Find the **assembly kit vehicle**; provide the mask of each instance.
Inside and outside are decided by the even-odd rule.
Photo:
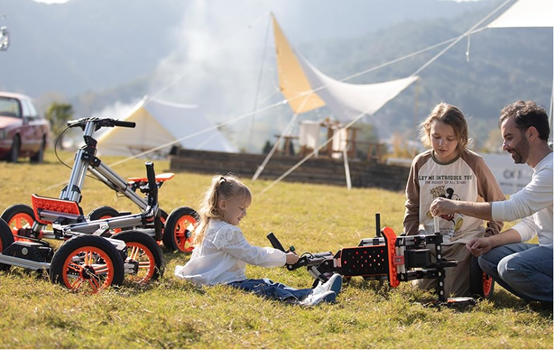
[[[192,208],[186,207],[175,208],[168,217],[158,206],[158,190],[173,174],[155,175],[153,163],[146,162],[147,178],[133,178],[128,182],[122,178],[96,156],[97,142],[93,137],[94,133],[102,127],[134,127],[135,123],[105,118],[91,117],[68,122],[68,127],[82,127],[85,145],[76,152],[75,159],[68,184],[63,188],[58,199],[32,195],[32,208],[23,204],[14,205],[6,209],[1,217],[6,223],[0,223],[0,270],[15,266],[36,270],[48,270],[51,281],[61,283],[71,289],[90,289],[95,292],[100,288],[122,283],[126,274],[130,281],[143,284],[162,276],[164,269],[164,257],[158,242],[162,242],[169,250],[192,251],[191,232],[197,222],[197,214]],[[110,207],[99,207],[86,216],[79,205],[82,198],[81,192],[87,172],[115,191],[127,197],[141,209],[140,214],[120,213]],[[56,239],[65,241],[56,252],[45,239]],[[145,199],[138,195],[137,190],[145,194]],[[46,230],[51,225],[52,231]]]
[[[450,261],[442,259],[442,237],[438,229],[438,218],[435,218],[435,234],[429,235],[401,235],[397,237],[391,227],[380,228],[380,215],[376,213],[376,237],[362,239],[358,246],[342,248],[335,255],[331,252],[313,253],[304,253],[296,264],[285,266],[291,271],[305,266],[309,273],[314,279],[314,288],[317,284],[325,282],[336,272],[348,279],[356,276],[360,276],[367,280],[387,281],[392,288],[398,287],[400,283],[416,279],[437,279],[437,305],[445,305],[450,306],[474,304],[476,300],[472,297],[449,298],[445,295],[444,282],[447,268],[457,266],[457,261]],[[492,295],[494,287],[494,281],[481,270],[477,263],[477,259],[473,259],[470,272],[470,287],[472,295],[479,298],[488,298]],[[283,246],[273,233],[269,233],[267,237],[275,249],[285,251]]]

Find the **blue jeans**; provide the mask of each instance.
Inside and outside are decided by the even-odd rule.
[[[481,268],[499,284],[507,290],[519,297],[527,301],[532,301],[553,302],[553,247],[540,246],[536,244],[517,243],[500,246],[492,249],[488,252],[480,257],[478,261]]]
[[[233,282],[229,283],[230,286],[253,293],[260,296],[296,304],[312,292],[312,288],[302,289],[296,289],[283,284],[274,282],[269,279],[245,279],[247,280]]]

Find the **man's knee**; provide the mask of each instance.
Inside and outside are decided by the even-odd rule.
[[[491,275],[491,272],[494,276],[497,272],[497,264],[489,259],[490,255],[485,254],[478,257],[478,263],[481,269],[488,274]]]

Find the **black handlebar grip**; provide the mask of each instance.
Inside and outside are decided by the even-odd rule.
[[[376,221],[376,237],[381,237],[380,220],[380,213],[376,213],[375,215]]]
[[[123,121],[118,120],[114,120],[113,123],[116,126],[120,127],[135,128],[136,124],[135,122]]]
[[[285,250],[278,239],[277,238],[271,231],[267,236],[268,239],[274,248],[283,252],[285,252]]]
[[[154,165],[152,162],[146,162],[145,164],[147,173],[147,177],[149,186],[151,188],[157,187],[156,182],[155,176]]]

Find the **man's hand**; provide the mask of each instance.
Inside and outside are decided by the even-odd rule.
[[[288,265],[292,265],[299,261],[299,256],[295,253],[293,252],[290,252],[286,253],[286,264]]]
[[[451,215],[457,213],[457,204],[460,202],[440,197],[435,199],[432,203],[430,207],[430,211],[433,216]]]
[[[490,237],[484,237],[482,238],[476,239],[469,241],[466,245],[467,249],[469,250],[471,254],[478,257],[486,253],[492,249],[493,247],[493,243]]]

